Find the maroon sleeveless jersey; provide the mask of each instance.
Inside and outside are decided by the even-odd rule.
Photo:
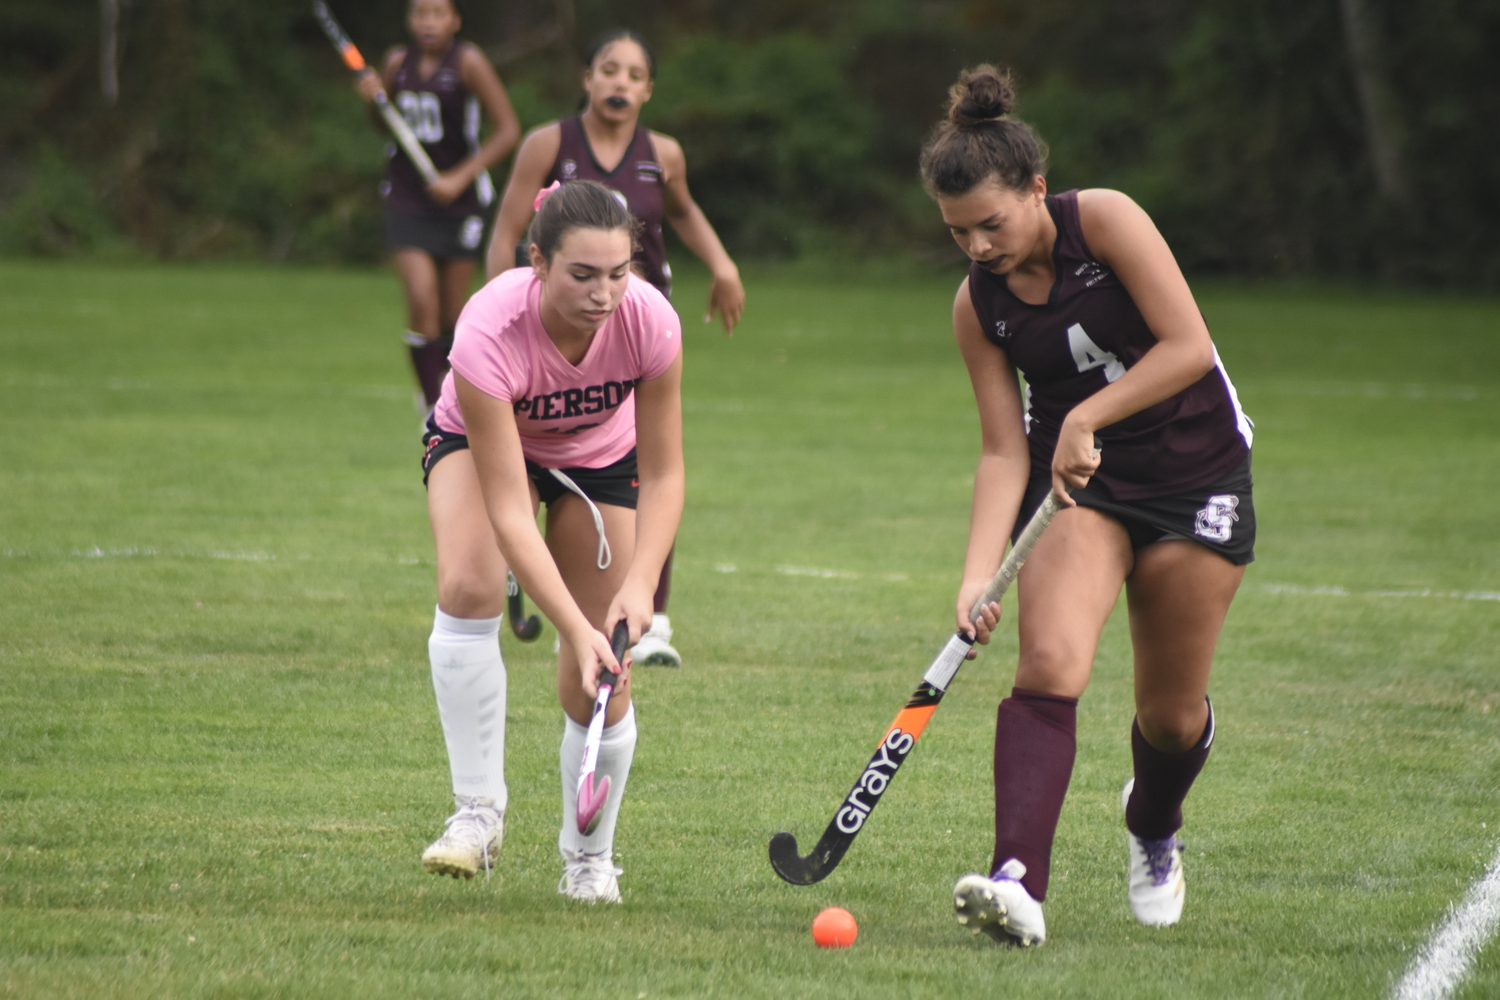
[[[410,126],[439,172],[450,169],[479,149],[480,106],[476,98],[464,87],[459,64],[463,43],[454,42],[435,72],[424,81],[419,75],[420,49],[409,45],[394,78],[392,101]],[[389,206],[410,213],[455,218],[476,214],[494,201],[494,187],[486,171],[458,199],[447,205],[437,205],[426,192],[426,182],[399,144],[393,142],[388,145],[387,178],[381,189]]]
[[[670,294],[671,272],[666,260],[662,228],[664,213],[664,188],[662,168],[656,158],[649,130],[639,125],[625,154],[613,170],[607,171],[599,164],[588,142],[579,116],[559,120],[560,140],[558,154],[546,182],[586,179],[599,182],[618,194],[629,211],[641,222],[640,249],[634,258],[642,276],[665,294]]]
[[[1026,304],[1012,293],[1005,279],[972,262],[969,275],[970,297],[986,337],[1003,350],[1026,379],[1025,421],[1034,476],[1049,476],[1060,426],[1072,408],[1120,377],[1158,342],[1118,277],[1093,257],[1082,236],[1076,190],[1045,198],[1057,231],[1053,254],[1056,277],[1045,305]],[[1240,409],[1235,391],[1215,351],[1215,367],[1191,387],[1097,432],[1102,444],[1102,463],[1090,483],[1119,501],[1170,495],[1214,482],[1246,460],[1252,439],[1252,424]]]

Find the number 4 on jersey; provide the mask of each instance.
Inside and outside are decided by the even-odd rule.
[[[1081,324],[1075,323],[1066,330],[1072,355],[1079,372],[1083,373],[1096,368],[1103,367],[1106,381],[1112,383],[1121,377],[1126,371],[1125,366],[1114,353],[1102,349],[1089,338]]]

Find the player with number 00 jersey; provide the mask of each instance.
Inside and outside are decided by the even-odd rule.
[[[407,302],[408,328],[404,337],[427,411],[436,403],[453,338],[453,327],[467,298],[496,194],[487,170],[506,156],[520,137],[520,124],[495,69],[476,46],[456,39],[462,23],[457,0],[410,0],[406,20],[414,43],[390,50],[378,75],[367,71],[358,83],[362,94],[371,101],[383,87],[440,174],[429,184],[404,150],[391,142],[382,193],[385,201],[385,242],[400,274]],[[490,118],[492,133],[480,143],[481,117]]]

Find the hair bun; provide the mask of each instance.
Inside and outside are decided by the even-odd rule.
[[[1010,112],[1015,103],[1015,91],[1010,73],[1001,71],[989,64],[983,64],[961,74],[958,82],[951,87],[947,119],[956,127],[965,128],[999,118]]]

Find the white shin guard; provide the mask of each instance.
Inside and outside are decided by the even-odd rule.
[[[490,798],[502,814],[507,806],[507,790],[504,777],[504,751],[507,677],[499,646],[500,618],[466,619],[453,617],[438,608],[428,646],[433,684],[448,752],[454,796]]]
[[[582,762],[588,727],[580,725],[565,715],[565,729],[560,751],[563,806],[563,820],[559,838],[559,851],[593,854],[612,852],[615,828],[638,737],[633,703],[619,722],[603,729],[596,766],[596,776],[609,776],[611,783],[608,798],[600,811],[598,825],[590,836],[581,835],[577,826],[578,772]]]

